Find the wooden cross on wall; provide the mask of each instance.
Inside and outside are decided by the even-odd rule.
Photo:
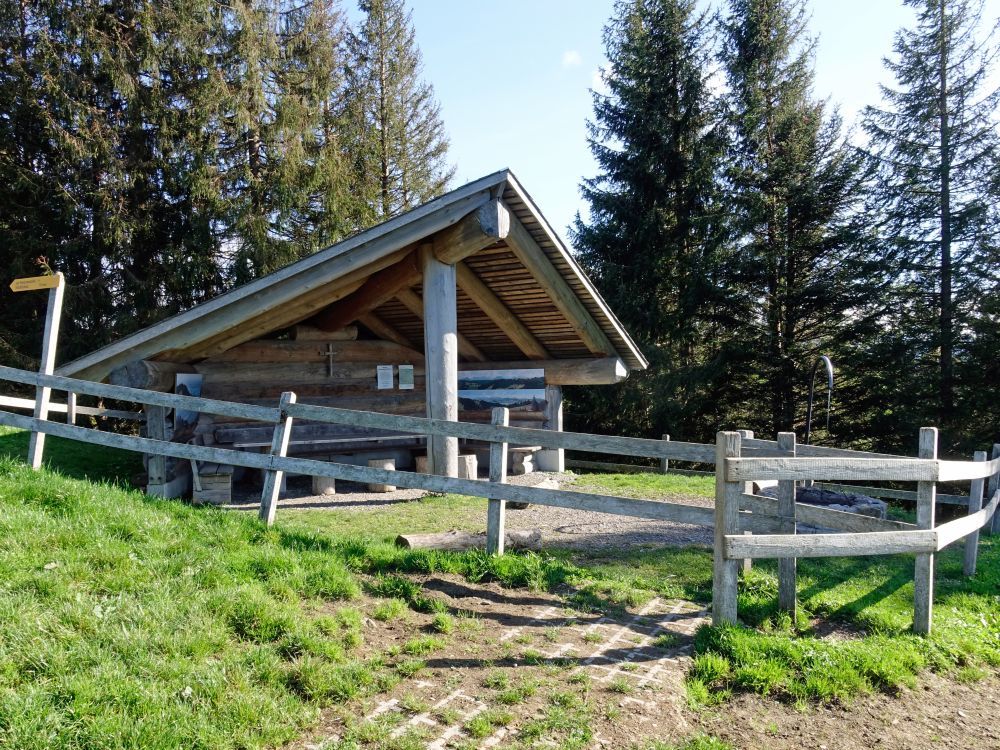
[[[327,348],[325,353],[328,358],[328,377],[333,378],[334,356],[335,352],[334,351],[332,343],[328,343]]]

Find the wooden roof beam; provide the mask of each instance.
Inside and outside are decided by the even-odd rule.
[[[456,268],[458,285],[473,301],[525,355],[532,359],[547,359],[551,356],[544,346],[520,320],[464,262],[458,262]]]
[[[367,328],[370,332],[383,339],[414,349],[418,348],[401,333],[384,321],[373,312],[369,312],[358,317],[357,321]]]
[[[411,289],[403,289],[396,295],[396,299],[421,320],[424,319],[423,299]],[[459,354],[466,359],[481,362],[488,361],[488,357],[462,334],[458,332],[457,337]]]
[[[607,356],[617,356],[615,348],[559,272],[553,265],[537,242],[516,216],[510,215],[510,229],[506,243],[513,253],[539,283],[555,305],[565,317],[588,349],[595,354]]]
[[[310,324],[323,330],[338,330],[356,320],[362,315],[371,312],[384,303],[394,298],[400,290],[406,289],[421,281],[422,273],[417,252],[413,251],[397,263],[374,274],[365,281],[357,291],[327,307],[309,320]]]
[[[510,212],[500,199],[492,199],[450,227],[439,232],[433,238],[433,251],[437,259],[446,264],[454,264],[466,257],[507,238],[510,227]]]

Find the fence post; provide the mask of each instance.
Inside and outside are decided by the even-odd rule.
[[[797,560],[793,557],[778,559],[778,598],[779,608],[790,613],[794,622],[796,611],[796,592]],[[795,518],[796,486],[795,480],[779,480],[778,485],[779,514],[785,518],[782,522],[781,534],[795,534],[797,530]],[[796,436],[794,432],[782,432],[778,434],[778,448],[793,458],[796,454]]]
[[[977,563],[978,545],[980,532],[978,528],[966,537],[965,542],[963,571],[965,576],[971,577],[975,575]],[[983,503],[984,479],[971,480],[969,499],[969,515],[973,514],[981,510]],[[973,461],[978,462],[985,462],[987,455],[985,451],[975,451]]]
[[[488,499],[486,550],[488,554],[502,555],[504,551],[505,535],[505,500]],[[507,443],[502,441],[490,443],[490,458],[489,481],[497,483],[505,483],[507,472]],[[492,409],[491,424],[498,426],[507,426],[509,422],[509,410],[505,407],[496,407]]]
[[[42,348],[40,374],[53,375],[65,287],[65,279],[60,271],[57,275],[56,286],[49,289]],[[43,459],[45,433],[32,431],[29,438],[28,463],[34,469],[40,469]],[[36,388],[34,411],[34,419],[47,420],[51,391],[49,386],[40,386]]]
[[[752,570],[753,563],[752,558],[745,558],[741,561],[740,568],[745,575]],[[754,439],[754,432],[751,430],[738,430],[741,439]],[[746,482],[743,486],[743,493],[752,495],[754,491],[753,482]],[[752,531],[746,530],[742,532],[746,536],[752,536]]]
[[[934,579],[934,553],[918,553],[916,557],[914,579],[914,614],[913,631],[919,634],[930,634],[932,619]],[[922,481],[918,483],[916,526],[922,530],[934,529],[935,520],[936,483],[932,481]],[[918,458],[923,459],[937,459],[938,449],[938,430],[932,427],[925,427],[920,430]]]
[[[74,425],[76,424],[77,410],[77,394],[73,392],[67,392],[67,424]]]
[[[281,457],[286,456],[291,433],[292,417],[287,415],[287,407],[296,402],[296,396],[294,392],[283,392],[280,397],[279,406],[280,414],[273,431],[270,455]],[[277,469],[270,469],[265,472],[259,516],[268,526],[272,525],[275,517],[278,498],[279,498],[283,472]]]
[[[668,473],[669,469],[669,459],[665,457],[660,458],[660,472],[664,474]],[[670,441],[670,434],[663,434],[661,438],[662,441],[666,442]]]
[[[713,581],[713,625],[736,622],[737,614],[738,560],[725,558],[725,536],[738,533],[739,503],[742,492],[742,483],[727,481],[726,458],[739,457],[741,449],[741,435],[736,432],[718,432],[716,446],[716,488],[714,532]]]
[[[990,501],[1000,485],[1000,471],[996,471],[990,478],[987,493],[987,499]],[[994,515],[991,525],[987,525],[986,530],[992,534],[1000,534],[1000,511]],[[1000,442],[993,445],[991,457],[993,459],[1000,458]]]
[[[167,459],[165,455],[151,454],[148,456],[147,471],[147,484],[146,493],[152,496],[163,497],[165,493]],[[146,414],[146,434],[148,438],[163,441],[167,441],[166,420],[166,407],[158,405],[145,405],[144,410]]]

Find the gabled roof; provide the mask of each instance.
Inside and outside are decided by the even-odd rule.
[[[105,379],[113,369],[139,358],[194,362],[211,354],[306,320],[333,302],[353,292],[363,280],[395,263],[420,243],[499,197],[505,204],[523,245],[530,244],[549,277],[525,266],[512,242],[498,242],[465,259],[465,264],[541,343],[553,360],[617,355],[629,369],[644,369],[649,363],[512,173],[505,169],[470,183],[276,271],[101,348],[57,369],[58,374],[94,380]],[[489,359],[499,361],[525,359],[500,327],[481,313],[467,294],[459,293],[459,333]],[[397,300],[391,300],[374,312],[409,337],[415,346],[422,343],[421,320]],[[593,351],[579,334],[580,330],[592,330],[603,343],[604,352]],[[571,305],[552,303],[552,284],[572,293]]]

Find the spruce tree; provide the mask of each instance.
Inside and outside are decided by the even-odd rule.
[[[720,268],[725,264],[725,213],[719,199],[717,176],[725,143],[710,88],[712,35],[708,15],[698,10],[696,0],[620,0],[603,35],[610,65],[606,74],[608,93],[594,91],[594,119],[589,124],[590,148],[602,172],[582,184],[582,193],[589,205],[589,221],[577,217],[573,237],[581,262],[651,361],[650,371],[612,390],[573,393],[578,412],[588,414],[592,429],[692,436],[709,430],[714,420],[712,361],[720,355],[719,312],[729,310],[726,291],[719,283]]]
[[[733,390],[742,394],[745,409],[731,414],[768,433],[792,429],[803,415],[803,392],[812,362],[824,349],[850,337],[850,326],[861,323],[854,311],[868,295],[866,285],[880,278],[863,252],[861,222],[855,211],[864,192],[864,172],[861,159],[842,137],[839,117],[812,97],[812,41],[805,36],[805,5],[803,0],[731,0],[727,18],[723,21],[724,41],[721,57],[728,77],[728,116],[733,140],[727,175],[729,200],[733,210],[735,239],[739,247],[740,268],[734,281],[754,303],[752,311],[734,332],[744,347],[739,369],[733,369]]]
[[[427,201],[443,193],[455,170],[448,163],[448,141],[432,86],[422,78],[422,64],[410,13],[406,12],[404,0],[363,0],[360,5],[365,17],[360,29],[350,37],[350,62],[347,72],[347,93],[350,117],[351,155],[357,188],[368,204],[370,221],[381,220]]]
[[[879,168],[879,191],[883,245],[887,258],[899,262],[898,304],[911,312],[903,322],[909,339],[921,342],[915,357],[919,377],[933,367],[936,393],[928,394],[937,404],[935,418],[941,425],[957,422],[956,399],[962,386],[979,387],[981,380],[962,385],[955,377],[960,369],[974,376],[975,368],[963,364],[982,304],[1000,285],[1000,216],[997,209],[1000,184],[1000,148],[995,119],[1000,92],[986,90],[989,68],[997,49],[976,37],[983,5],[972,0],[907,0],[917,11],[916,26],[897,32],[893,58],[884,61],[897,84],[882,87],[883,105],[866,109],[864,121]]]

